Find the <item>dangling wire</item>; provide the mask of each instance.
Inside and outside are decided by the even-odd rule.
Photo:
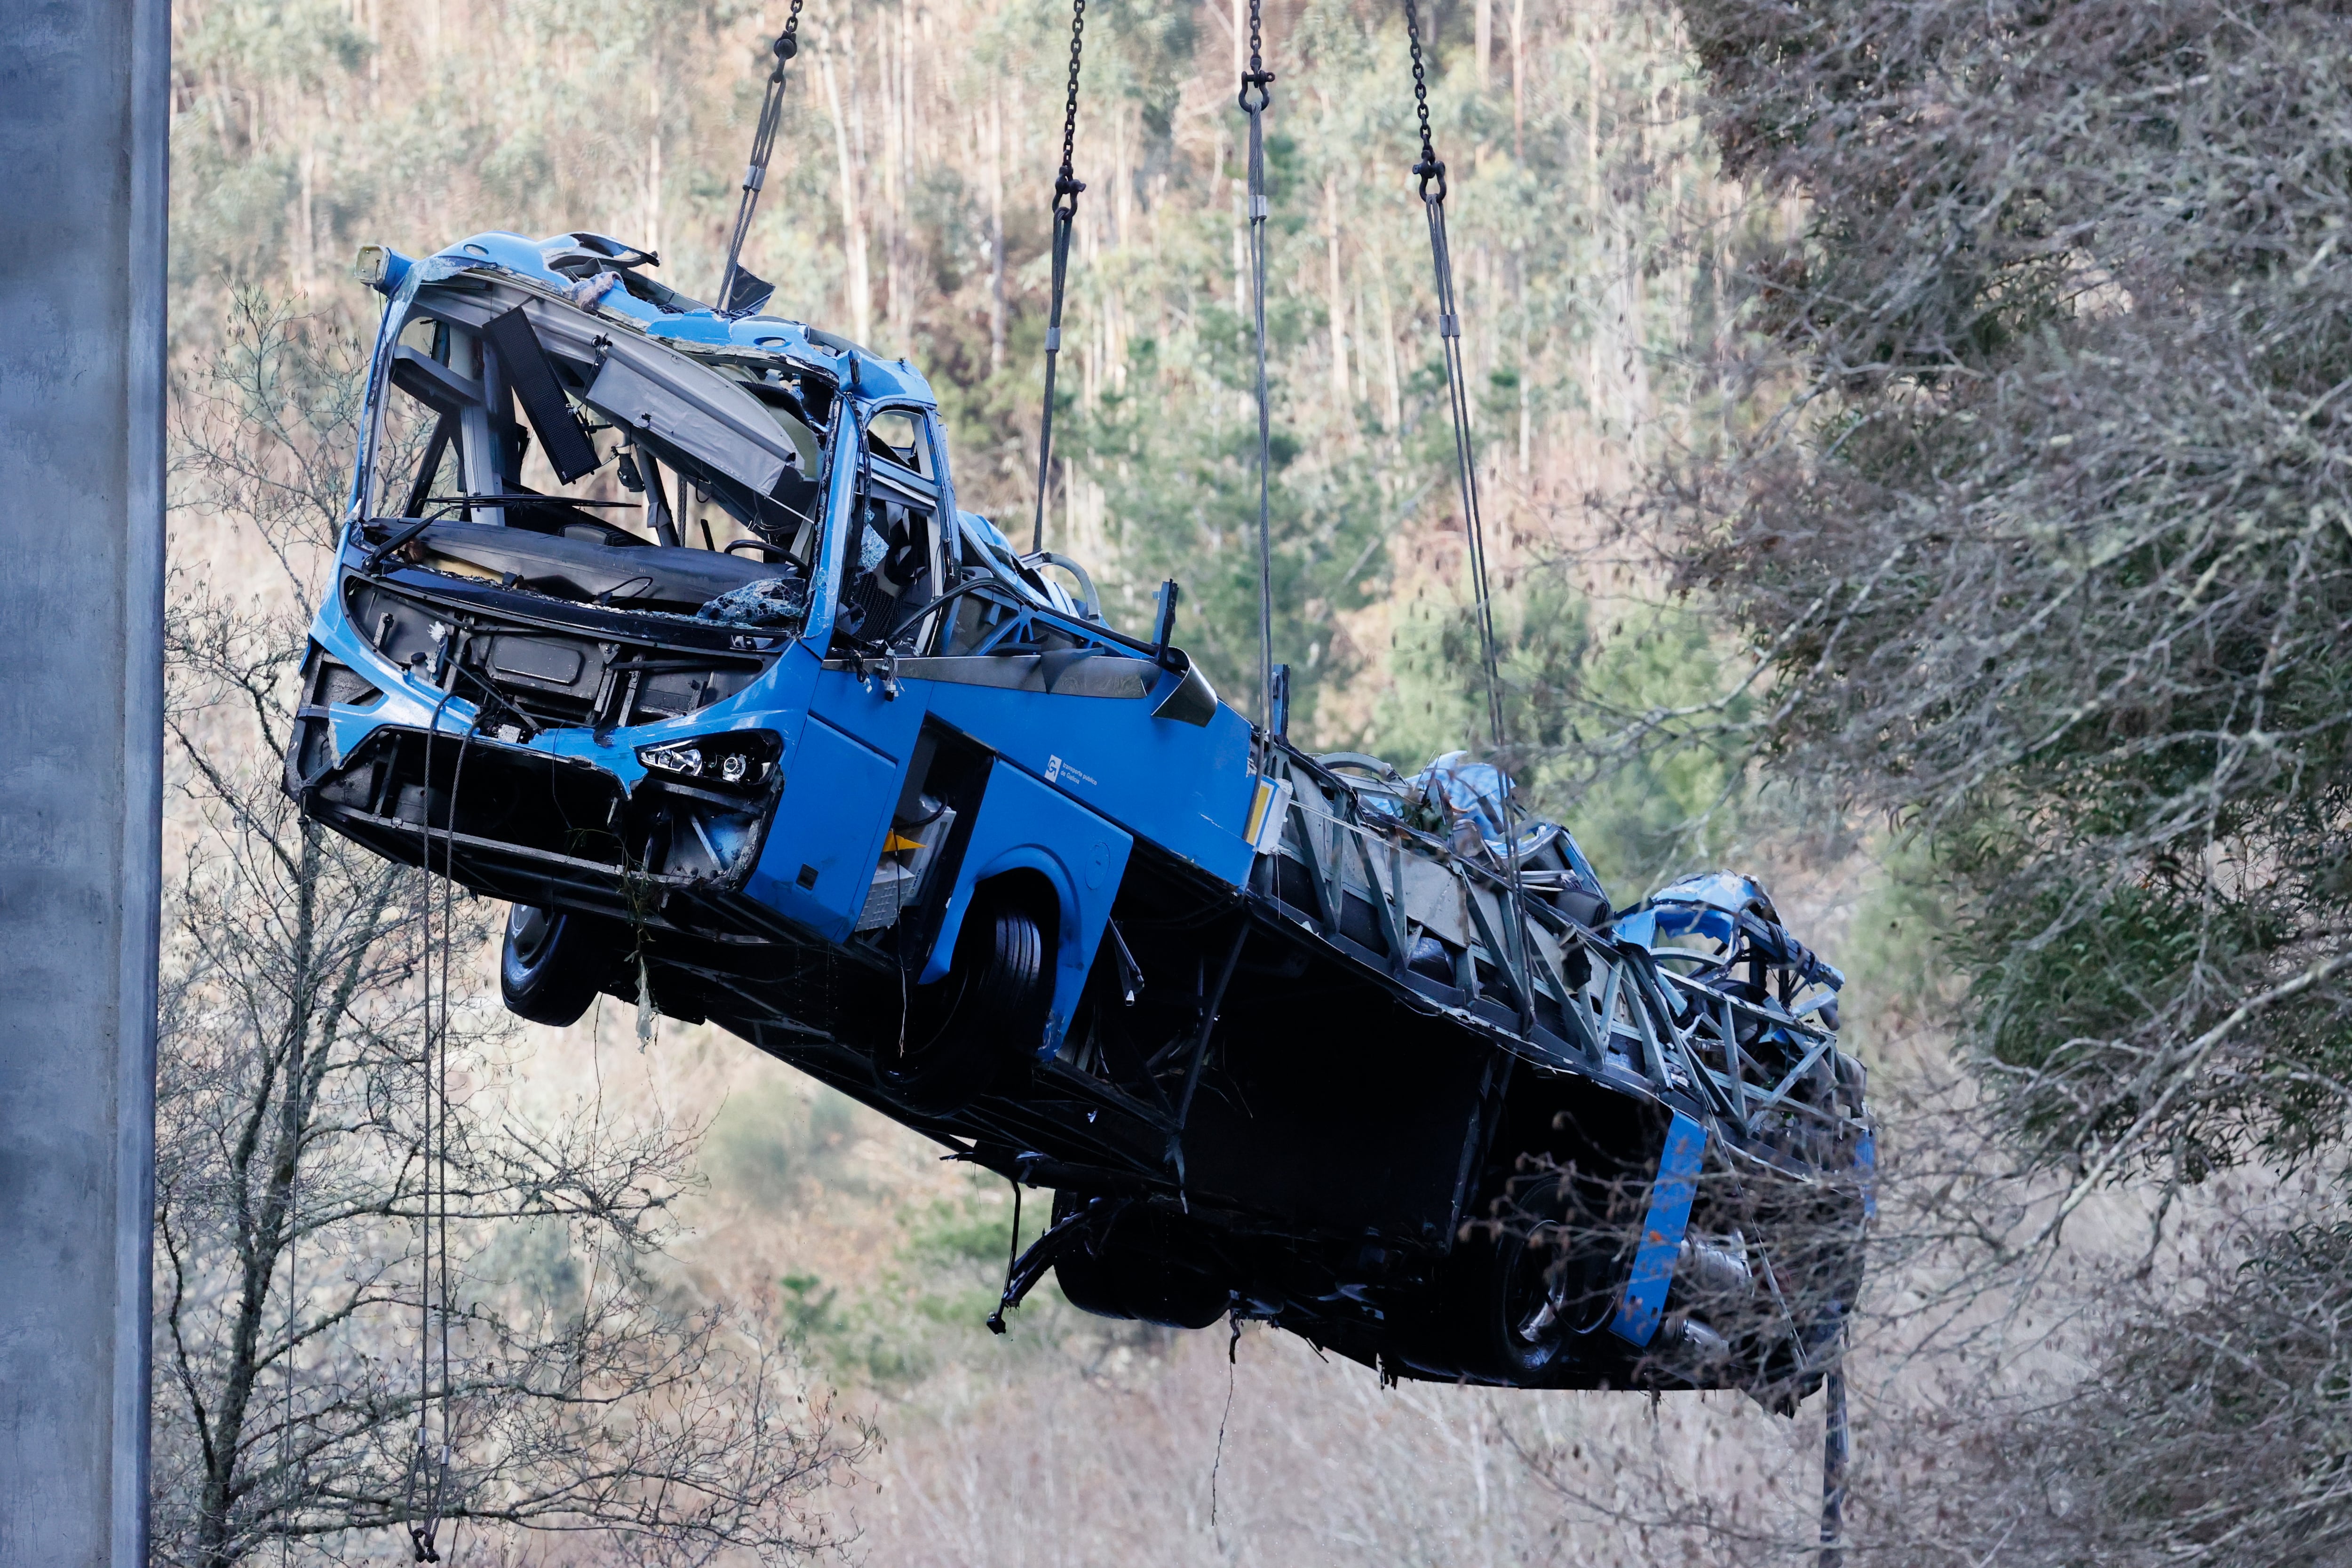
[[[456,1444],[450,1343],[454,1304],[449,1238],[450,1166],[449,1017],[454,914],[456,826],[464,767],[470,744],[480,729],[479,706],[460,743],[453,772],[444,842],[442,944],[436,1058],[438,1083],[434,1110],[438,1127],[437,1232],[441,1441],[435,1504],[436,1520],[446,1502]]]
[[[1465,515],[1468,563],[1479,636],[1493,744],[1499,760],[1507,756],[1506,722],[1465,377],[1444,203],[1447,193],[1446,168],[1435,153],[1428,107],[1426,74],[1416,0],[1403,0],[1422,155],[1413,169],[1428,224],[1461,499]],[[1517,950],[1516,974],[1528,976],[1518,835],[1512,789],[1507,774],[1502,802],[1508,872],[1512,889],[1512,939]],[[1524,1021],[1532,1022],[1532,996],[1522,994],[1518,999]]]
[[[1033,530],[1032,554],[1044,551],[1043,531],[1049,484],[1057,363],[1060,348],[1067,264],[1078,194],[1087,187],[1074,174],[1075,128],[1077,111],[1086,0],[1074,0],[1062,158],[1054,195],[1050,312],[1045,342],[1045,396],[1042,415],[1036,508]]]
[[[279,1447],[279,1465],[286,1491],[286,1524],[279,1531],[281,1568],[290,1568],[292,1516],[301,1505],[292,1447],[296,1402],[296,1358],[299,1301],[299,1177],[301,1101],[308,1072],[299,1038],[293,1049],[286,1092],[296,1097],[296,1116],[287,1191],[288,1211],[286,1239],[288,1271],[285,1341],[285,1405]]]
[[[425,731],[419,814],[424,885],[420,900],[424,1100],[421,1164],[418,1428],[404,1489],[402,1512],[415,1562],[441,1563],[436,1538],[446,1504],[455,1448],[449,1324],[453,1307],[448,1236],[448,1180],[449,1110],[447,1047],[454,901],[455,821],[464,763],[479,720],[478,712],[460,743],[446,808],[438,984],[435,972],[431,803],[433,743],[455,688],[454,672]],[[436,1450],[433,1434],[435,1334],[436,1312],[438,1324],[440,1433]],[[458,650],[446,647],[441,657],[454,661]]]
[[[1275,76],[1263,68],[1262,0],[1251,0],[1249,14],[1249,67],[1240,79],[1239,106],[1248,120],[1247,185],[1249,252],[1254,306],[1257,426],[1260,684],[1263,754],[1257,771],[1265,774],[1271,759],[1275,726],[1270,530],[1270,421],[1267,367],[1265,227],[1269,213],[1265,168],[1263,121]]]
[[[1843,1356],[1849,1340],[1844,1323],[1841,1321],[1838,1339],[1832,1342],[1831,1361],[1825,1375],[1825,1414],[1822,1498],[1818,1568],[1842,1568],[1843,1561],[1843,1514],[1850,1442]]]
[[[419,1313],[418,1425],[403,1490],[402,1516],[415,1561],[435,1562],[440,1486],[431,1455],[433,1247],[435,1088],[434,1058],[436,1037],[435,1012],[431,807],[433,749],[442,718],[453,693],[444,692],[425,731],[418,817],[422,881],[419,899],[422,1024],[420,1063],[423,1079],[419,1221],[420,1268],[418,1304]]]
[[[721,312],[736,314],[734,295],[738,285],[740,253],[750,229],[780,121],[787,64],[797,53],[797,30],[804,0],[792,0],[787,22],[772,47],[776,60],[766,85],[750,160],[747,166],[718,299]],[[764,293],[759,301],[747,304],[746,309],[754,310],[764,301]]]

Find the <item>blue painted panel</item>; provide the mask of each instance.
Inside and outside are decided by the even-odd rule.
[[[1668,1129],[1641,1240],[1623,1299],[1610,1326],[1613,1333],[1637,1346],[1646,1346],[1658,1330],[1694,1200],[1696,1176],[1708,1136],[1705,1126],[1677,1110]]]
[[[1610,933],[1620,941],[1654,948],[1657,945],[1656,915],[1655,910],[1644,910],[1620,916],[1610,926]]]
[[[909,756],[925,713],[924,691],[913,683],[901,682],[897,699],[885,698],[883,681],[878,671],[863,681],[848,670],[825,668],[816,677],[809,710],[898,761]]]
[[[974,887],[990,877],[1023,868],[1041,874],[1053,885],[1059,906],[1053,1004],[1039,1050],[1041,1057],[1057,1048],[1075,1010],[1131,850],[1132,837],[1115,825],[1000,759],[993,763],[937,942],[921,978],[926,984],[945,975]]]
[[[1865,1218],[1874,1218],[1877,1211],[1875,1197],[1875,1148],[1874,1131],[1864,1131],[1857,1141],[1854,1152],[1854,1167],[1862,1173],[1861,1180]]]
[[[1254,854],[1244,835],[1255,779],[1250,770],[1250,726],[1240,715],[1223,706],[1206,727],[1150,717],[1153,701],[1052,694],[924,680],[929,711],[1066,794],[1145,838],[1233,884],[1245,881]]]
[[[786,785],[759,864],[745,887],[752,897],[831,942],[845,941],[866,898],[898,788],[900,763],[823,719],[811,716],[785,759]],[[814,874],[803,886],[803,867]]]
[[[811,597],[804,635],[807,644],[819,650],[829,643],[841,585],[845,529],[839,521],[853,514],[852,498],[858,468],[852,433],[861,427],[846,409],[835,417],[824,472],[827,494],[823,530],[810,578]]]

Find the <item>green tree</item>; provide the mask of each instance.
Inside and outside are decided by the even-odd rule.
[[[2179,1255],[2159,1248],[2063,1302],[2077,1363],[2021,1362],[1958,1327],[1942,1336],[1963,1375],[1894,1411],[1881,1442],[1955,1456],[1935,1474],[1880,1465],[1856,1510],[1890,1558],[2022,1563],[2316,1563],[2338,1558],[2352,1516],[2341,1457],[2352,1441],[2339,1345],[2352,1295],[2341,1268],[2352,1033],[2352,273],[2335,261],[2352,213],[2352,36],[2335,5],[2093,0],[2049,6],[1956,0],[1689,0],[1682,6],[1707,74],[1706,114],[1730,163],[1760,195],[1802,198],[1801,230],[1752,229],[1731,270],[1733,381],[1773,391],[1777,413],[1680,471],[1670,492],[1683,584],[1728,612],[1771,672],[1759,712],[1769,764],[1902,825],[1923,858],[1911,880],[1944,895],[1943,951],[1968,985],[1958,1020],[1997,1140],[1934,1148],[1927,1117],[1907,1131],[1946,1185],[1912,1190],[1959,1282],[1938,1300],[1955,1321],[1990,1310],[1976,1291],[1998,1275],[2022,1302],[2051,1285],[2058,1225],[2102,1190],[2131,1186],[2160,1233],[2182,1189],[2230,1166],[2312,1173],[2307,1190],[2277,1185],[2241,1227],[2210,1221]],[[1983,1177],[2020,1167],[2048,1196],[2031,1212]]]
[[[2153,1163],[2191,1173],[2262,1151],[2293,1160],[2336,1139],[2348,1050],[2338,973],[2352,963],[2352,844],[2345,835],[2352,675],[2340,630],[2352,602],[2343,476],[2352,450],[2338,393],[2352,371],[2352,281],[2328,261],[2351,207],[2352,101],[2346,39],[2326,9],[2279,5],[2240,16],[2193,5],[1992,8],[1814,5],[1786,13],[1732,4],[1689,9],[1718,87],[1717,130],[1752,178],[1801,186],[1816,213],[1801,239],[1747,258],[1751,323],[1801,391],[1796,423],[1769,425],[1689,491],[1699,526],[1683,566],[1767,648],[1783,683],[1771,737],[1787,767],[1830,776],[1856,803],[1900,813],[1927,835],[1967,905],[1958,952],[1975,977],[1974,1036],[2037,1156],[2101,1177]]]

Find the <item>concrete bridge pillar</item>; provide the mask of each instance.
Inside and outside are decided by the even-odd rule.
[[[0,0],[0,1564],[63,1568],[135,1568],[145,1563],[155,973],[158,908],[169,11],[164,0]]]

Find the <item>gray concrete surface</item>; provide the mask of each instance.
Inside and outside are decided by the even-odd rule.
[[[169,15],[164,0],[0,0],[0,1565],[79,1568],[144,1563],[146,1543],[148,1346],[160,775],[163,448]]]

